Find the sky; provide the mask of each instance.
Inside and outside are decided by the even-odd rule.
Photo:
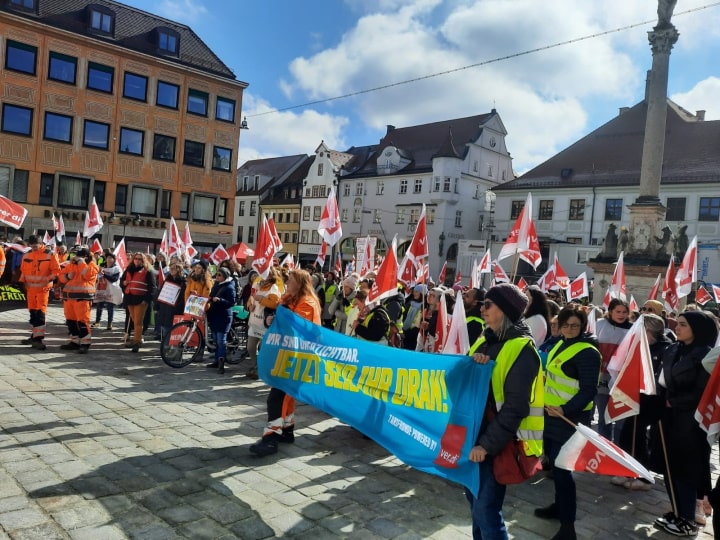
[[[506,141],[516,175],[534,167],[617,115],[620,107],[636,105],[644,96],[646,74],[652,60],[647,34],[657,22],[657,1],[649,0],[122,0],[124,3],[190,26],[235,74],[237,79],[248,83],[241,110],[251,129],[241,132],[238,165],[252,159],[312,153],[322,141],[335,150],[378,143],[388,124],[403,127],[487,113],[496,108],[508,132]],[[689,111],[706,110],[706,121],[720,118],[720,0],[678,0],[672,20],[681,35],[670,56],[669,97]],[[584,40],[575,40],[640,23],[635,27]],[[497,61],[493,60],[535,49],[540,51]],[[395,86],[377,91],[364,91],[387,85]],[[547,46],[568,41],[575,41],[555,48]],[[423,80],[399,85],[394,84],[419,78]],[[331,98],[363,92],[340,100]]]

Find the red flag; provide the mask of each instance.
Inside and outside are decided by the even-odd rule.
[[[637,312],[641,311],[633,295],[630,296],[629,307],[630,311]]]
[[[262,221],[255,249],[255,256],[252,263],[252,268],[256,270],[263,279],[267,278],[268,274],[273,262],[274,250],[271,236],[269,230],[266,216],[263,214]]]
[[[497,258],[498,261],[518,254],[520,258],[531,264],[536,270],[542,260],[537,236],[532,218],[532,196],[528,192],[526,202],[517,219],[506,241]]]
[[[523,293],[527,290],[529,286],[525,279],[522,277],[519,278],[517,285]]]
[[[158,291],[161,290],[165,282],[165,274],[163,266],[162,261],[158,261],[159,265],[159,267],[157,275],[157,283]]]
[[[101,218],[100,212],[94,196],[89,210],[86,214],[84,225],[83,234],[84,237],[89,238],[101,230],[103,226],[103,222]]]
[[[276,253],[281,250],[282,250],[283,246],[282,242],[275,226],[274,217],[271,216],[268,220],[268,226],[272,240],[274,251]]]
[[[492,273],[492,266],[491,259],[490,250],[486,250],[486,251],[478,265],[477,271],[479,274],[486,273]]]
[[[185,252],[182,246],[182,240],[178,229],[175,220],[171,216],[170,221],[169,231],[167,241],[167,248],[168,250],[167,255],[170,256],[177,254],[178,256]]]
[[[503,282],[510,283],[510,279],[497,260],[494,267],[494,279],[495,283],[501,283]]]
[[[318,255],[314,264],[321,270],[324,266],[326,257],[328,244],[323,240]]]
[[[159,248],[159,252],[161,252],[167,255],[168,253],[167,231],[163,231],[163,233]]]
[[[445,260],[441,268],[438,278],[438,284],[442,285],[445,281],[447,274],[447,260]]]
[[[215,264],[218,265],[222,262],[226,260],[230,259],[230,256],[223,246],[220,243],[213,251],[210,256],[210,260]]]
[[[53,223],[54,235],[57,240],[62,241],[65,234],[64,225],[63,219],[61,214],[58,218],[55,217],[55,213],[53,213],[51,218]]]
[[[542,291],[546,293],[552,288],[557,286],[554,270],[554,265],[550,265],[546,272],[538,279],[537,284]]]
[[[100,239],[95,238],[90,248],[90,252],[93,253],[101,253],[103,252],[103,248],[99,240]]]
[[[444,293],[440,293],[437,319],[436,320],[435,337],[432,352],[440,352],[444,347],[449,328],[449,322],[447,308],[446,298]]]
[[[588,283],[587,277],[585,272],[583,272],[574,280],[569,284],[569,287],[566,291],[568,301],[574,300],[589,296]]]
[[[5,197],[0,195],[0,222],[15,229],[19,229],[22,225],[28,212],[28,210],[22,206]]]
[[[679,307],[679,299],[676,288],[677,286],[675,275],[674,257],[671,256],[663,285],[662,296],[666,308],[668,312],[677,312]]]
[[[280,265],[282,267],[284,266],[288,268],[288,270],[292,270],[296,267],[293,254],[288,252],[281,262]]]
[[[372,303],[377,302],[385,298],[393,296],[397,293],[397,283],[398,265],[396,249],[397,249],[397,236],[395,236],[382,262],[367,299],[368,303]]]
[[[688,296],[692,290],[692,286],[697,280],[697,236],[695,236],[689,246],[677,271],[676,278],[677,287],[676,290],[678,298]]]
[[[463,278],[460,270],[458,267],[457,272],[455,277],[454,286],[458,285],[462,285],[462,280]]]
[[[608,365],[608,371],[613,375],[617,372],[617,376],[611,385],[609,401],[605,413],[605,419],[608,423],[638,414],[640,405],[640,394],[656,395],[655,381],[650,351],[644,326],[643,317],[640,318],[626,334],[613,355]]]
[[[331,187],[329,192],[327,201],[322,213],[319,225],[317,230],[319,234],[328,245],[332,247],[341,239],[343,233],[341,223],[334,187]]]
[[[719,303],[720,303],[720,287],[713,285],[712,286],[713,294],[716,302]]]
[[[417,268],[418,267],[421,259],[427,259],[429,256],[426,225],[426,208],[424,202],[422,208],[422,209],[413,237],[406,253],[406,254]]]
[[[412,261],[407,252],[406,252],[402,260],[399,265],[397,279],[406,286],[411,286],[415,285],[416,272],[413,261]]]
[[[78,231],[76,235],[75,241],[75,245],[82,245],[82,237],[80,231]]]
[[[336,259],[334,269],[336,275],[341,276],[342,274],[342,256],[339,250],[338,251],[336,255]]]
[[[584,425],[578,424],[575,433],[562,447],[555,461],[555,466],[572,471],[581,471],[604,475],[632,477],[640,476],[654,484],[654,479],[651,473],[646,469],[630,455],[614,444]]]
[[[184,248],[186,257],[189,259],[193,259],[199,253],[193,246],[193,241],[190,234],[189,222],[186,222],[185,225],[181,240],[182,245]]]
[[[128,258],[127,253],[125,247],[125,240],[123,237],[114,250],[114,254],[116,258],[116,262],[121,271],[125,270],[128,264]]]
[[[659,273],[657,278],[648,296],[648,300],[656,300],[659,292],[660,292],[661,278],[661,274]]]
[[[556,252],[554,258],[553,266],[555,279],[556,284],[562,289],[566,289],[570,286],[570,282],[569,278],[567,274],[560,264]]]
[[[447,338],[444,346],[442,350],[442,354],[453,354],[466,355],[470,346],[467,328],[466,314],[463,301],[456,301],[451,318]]]
[[[623,300],[627,300],[626,291],[626,281],[624,267],[624,253],[621,251],[616,264],[608,291],[611,298],[619,298]]]
[[[50,245],[51,243],[51,238],[48,231],[46,230],[44,235],[43,238],[43,243],[47,245]]]
[[[710,378],[706,385],[702,396],[695,414],[695,418],[698,422],[701,428],[708,433],[707,440],[711,447],[717,442],[720,435],[720,357],[715,365]]]
[[[701,306],[705,304],[713,299],[707,290],[703,287],[699,287],[696,293],[695,302]]]
[[[429,279],[429,264],[423,262],[421,258],[416,274],[416,283],[426,283]]]
[[[370,237],[368,236],[365,241],[364,252],[359,271],[360,276],[363,277],[372,271],[373,265],[373,257],[371,241]]]

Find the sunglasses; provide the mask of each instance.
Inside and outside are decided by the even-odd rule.
[[[640,310],[640,312],[651,312],[653,311],[652,308],[645,307],[641,307]]]
[[[490,309],[495,303],[490,300],[484,300],[481,304],[482,308],[488,310],[486,309]]]

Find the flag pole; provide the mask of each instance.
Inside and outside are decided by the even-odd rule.
[[[519,254],[516,249],[516,251],[513,258],[513,265],[511,273],[511,283],[513,283],[514,284],[516,276],[519,263]]]
[[[678,517],[678,509],[672,480],[670,470],[668,457],[666,445],[662,420],[658,420],[658,424],[665,465],[666,481],[671,500],[672,509],[674,514]]]

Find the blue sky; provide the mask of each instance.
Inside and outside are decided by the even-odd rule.
[[[646,34],[657,21],[655,0],[393,0],[122,0],[127,4],[189,25],[248,86],[242,108],[251,128],[241,133],[239,163],[251,159],[313,152],[323,139],[334,150],[375,143],[384,135],[387,123],[400,127],[484,113],[496,107],[508,131],[507,146],[513,157],[515,173],[523,173],[616,115],[619,107],[634,105],[643,98],[645,77],[652,61]],[[720,119],[720,2],[711,0],[679,0],[673,20],[681,35],[671,55],[669,96],[689,111],[706,110],[706,119]],[[638,27],[515,58],[380,91],[271,114],[264,113],[467,66],[516,53],[643,22],[652,21]],[[704,6],[711,6],[688,14],[683,12]]]

